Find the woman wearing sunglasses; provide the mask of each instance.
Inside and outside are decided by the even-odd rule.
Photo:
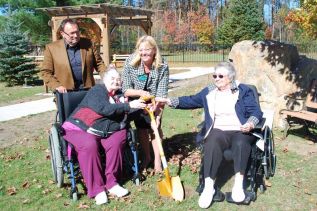
[[[197,137],[197,141],[204,145],[203,149],[204,157],[203,161],[204,169],[203,173],[205,186],[200,196],[198,203],[201,208],[208,208],[212,202],[215,191],[214,185],[218,169],[223,158],[223,153],[226,149],[231,148],[233,155],[235,178],[231,196],[233,201],[238,202],[244,201],[245,197],[243,186],[243,180],[251,150],[251,145],[257,140],[250,132],[261,119],[263,114],[257,102],[252,90],[246,85],[235,80],[236,71],[230,62],[222,62],[215,67],[215,71],[213,75],[213,83],[195,95],[175,98],[160,99],[160,101],[166,103],[173,108],[182,109],[189,109],[204,108],[205,121],[203,126]]]

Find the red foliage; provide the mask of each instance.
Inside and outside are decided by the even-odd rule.
[[[272,27],[267,26],[265,30],[265,39],[271,39],[272,35]]]
[[[163,22],[164,26],[161,28],[165,29],[165,34],[163,38],[163,42],[165,42],[170,43],[174,41],[177,29],[176,24],[177,22],[175,12],[174,12],[170,10],[169,11],[165,11],[163,15]]]
[[[186,16],[182,19],[180,19],[175,11],[165,11],[163,15],[163,28],[165,33],[163,37],[163,42],[172,43],[174,42],[179,43],[183,43],[189,41],[197,41],[200,43],[208,44],[212,43],[213,28],[213,24],[208,15],[205,7],[199,7],[198,11],[192,11],[188,12]]]

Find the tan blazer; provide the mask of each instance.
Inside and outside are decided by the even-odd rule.
[[[41,67],[40,73],[43,80],[48,87],[53,90],[60,86],[64,86],[68,90],[74,89],[74,82],[72,74],[71,68],[66,49],[65,44],[63,39],[62,39],[46,45],[44,56],[44,60]],[[85,38],[81,38],[79,42],[82,64],[82,72],[84,87],[88,88],[92,87],[95,83],[93,76],[94,69],[101,74],[105,71],[106,68],[104,64],[102,59],[95,48],[92,44],[90,40]]]

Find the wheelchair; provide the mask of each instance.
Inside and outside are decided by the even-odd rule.
[[[276,167],[277,158],[275,152],[274,137],[271,128],[272,126],[266,124],[266,117],[261,120],[251,133],[257,137],[256,143],[251,146],[251,151],[249,161],[244,180],[246,196],[244,201],[236,204],[243,204],[247,205],[256,200],[257,196],[257,192],[258,188],[262,193],[266,190],[265,179],[269,179],[269,178],[274,176]],[[215,193],[213,201],[216,202],[220,202],[231,197],[231,193],[222,194],[219,189],[219,187],[215,187],[216,192]],[[203,154],[199,174],[199,183],[196,190],[200,195],[204,189],[203,166]],[[232,153],[231,149],[226,149],[223,154],[224,160],[229,162],[232,161]],[[257,102],[259,105],[259,94],[255,86],[251,85],[247,85],[252,89]],[[199,146],[201,153],[203,150],[203,145]],[[235,203],[235,202],[228,200],[228,202]]]
[[[49,132],[49,148],[51,156],[51,165],[54,181],[60,189],[64,183],[64,174],[66,174],[71,184],[70,197],[74,201],[78,201],[78,190],[76,184],[78,183],[82,183],[82,178],[79,167],[79,164],[76,157],[76,153],[73,149],[73,146],[63,139],[63,129],[61,126],[85,96],[88,90],[82,90],[78,91],[70,91],[66,93],[55,92],[55,97],[57,105],[57,111],[55,120]],[[128,126],[127,133],[127,143],[128,147],[125,148],[124,157],[124,161],[128,164],[124,165],[133,173],[132,180],[136,185],[140,185],[141,181],[144,179],[139,171],[138,144],[136,138],[134,129]]]

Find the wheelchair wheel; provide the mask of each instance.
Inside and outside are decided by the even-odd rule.
[[[51,164],[53,175],[54,180],[56,183],[58,187],[62,187],[64,181],[63,168],[63,164],[61,150],[58,131],[56,125],[53,125],[53,126],[50,131],[49,138],[49,142],[51,157]]]
[[[72,199],[74,202],[78,201],[78,194],[79,193],[75,192],[73,193],[72,194]]]
[[[142,181],[146,180],[145,179],[139,172],[139,167],[140,165],[138,153],[139,148],[138,150],[139,145],[138,145],[136,137],[135,132],[132,128],[129,128],[127,132],[127,142],[126,147],[124,151],[124,167],[125,171],[127,174],[127,176],[132,177],[132,180],[135,185],[140,185]]]
[[[265,147],[263,161],[264,172],[266,179],[269,179],[269,177],[273,177],[275,173],[276,159],[274,141],[273,134],[269,127],[265,127],[264,138],[265,143]]]
[[[139,186],[141,184],[140,179],[141,178],[137,178],[133,181],[136,186]]]

